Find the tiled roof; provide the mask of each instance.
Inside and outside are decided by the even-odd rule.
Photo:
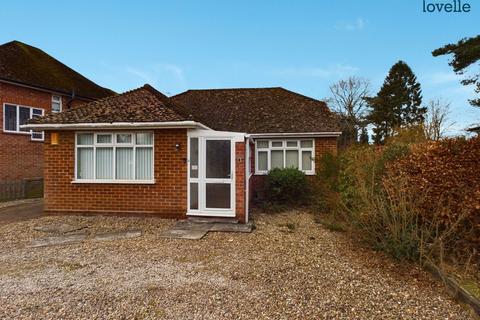
[[[144,122],[157,122],[178,121],[191,120],[191,118],[183,115],[181,108],[176,106],[170,99],[149,85],[144,86],[118,95],[112,96],[57,113],[50,113],[43,117],[30,120],[28,124],[61,124],[84,123]]]
[[[96,84],[41,50],[37,48],[18,41],[13,41],[0,45],[0,80],[4,80],[31,86],[67,94],[71,94],[75,91],[75,95],[86,98],[95,99],[103,98],[116,93]]]
[[[215,130],[254,133],[291,133],[314,132],[340,132],[339,119],[328,108],[325,103],[279,87],[269,88],[190,90],[170,98],[175,102],[185,107],[196,120]]]

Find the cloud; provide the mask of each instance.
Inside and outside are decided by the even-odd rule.
[[[335,28],[337,29],[351,31],[362,30],[366,27],[367,21],[362,18],[357,18],[356,20],[352,21],[339,21],[335,24]]]
[[[155,80],[152,76],[152,75],[145,71],[132,67],[127,67],[126,69],[127,73],[128,73],[141,79],[143,82],[147,83],[151,83],[155,82]]]
[[[140,67],[132,67],[130,66],[125,69],[127,73],[131,75],[145,83],[147,83],[167,93],[171,91],[181,91],[187,88],[187,81],[183,70],[181,67],[174,64],[155,64],[155,65]]]
[[[431,84],[435,85],[446,84],[446,83],[459,82],[463,78],[453,72],[437,72],[429,75],[428,78]]]
[[[318,78],[335,78],[340,77],[349,76],[356,73],[359,69],[355,67],[348,65],[344,65],[340,64],[324,68],[316,67],[290,67],[278,70],[274,73],[281,76],[307,77]]]

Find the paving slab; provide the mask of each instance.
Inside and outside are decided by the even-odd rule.
[[[91,238],[91,240],[96,241],[104,241],[117,240],[134,238],[139,237],[143,234],[141,230],[125,230],[123,231],[119,231],[111,232],[96,234]]]
[[[185,220],[187,221],[199,223],[238,223],[238,220],[235,218],[214,217],[189,217]]]
[[[187,230],[175,229],[172,229],[164,231],[160,234],[160,237],[164,238],[179,239],[198,240],[204,237],[208,231],[209,230]]]
[[[215,223],[206,223],[196,222],[185,220],[179,220],[181,221],[177,221],[173,229],[178,230],[192,230],[209,231],[214,224]]]
[[[209,230],[211,232],[233,232],[248,233],[252,232],[253,228],[253,224],[252,223],[242,224],[222,223],[214,223]]]
[[[33,248],[42,247],[56,246],[61,245],[65,245],[70,244],[79,243],[85,240],[87,236],[86,234],[75,234],[73,235],[67,235],[55,237],[51,237],[35,239],[30,243],[29,247]]]
[[[34,219],[39,217],[44,216],[43,209],[43,199],[35,199],[34,201],[24,202],[20,202],[19,204],[11,205],[5,205],[5,207],[0,208],[0,225],[5,224],[12,223],[25,220]]]
[[[59,224],[54,224],[38,226],[32,228],[36,231],[51,233],[63,234],[81,230],[87,228],[87,226],[85,225],[74,225],[63,223]]]

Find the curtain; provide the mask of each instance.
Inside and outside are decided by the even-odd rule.
[[[153,143],[153,134],[151,133],[137,133],[136,136],[136,144],[139,145],[152,145]]]
[[[271,153],[271,169],[278,168],[283,168],[284,165],[283,160],[283,150],[272,150]]]
[[[93,179],[94,177],[93,170],[94,152],[93,147],[91,148],[78,148],[77,153],[78,160],[77,165],[77,178],[80,179]]]
[[[152,167],[153,155],[153,151],[151,147],[136,147],[136,163],[135,161],[136,168],[136,180],[153,180]]]
[[[298,169],[299,165],[299,155],[298,150],[287,150],[286,153],[286,167],[289,168],[293,167]]]
[[[268,169],[268,152],[266,151],[259,151],[258,154],[258,160],[257,158],[258,164],[258,170],[263,171],[267,171]]]
[[[312,170],[312,152],[310,151],[303,151],[302,154],[302,170]]]
[[[116,148],[116,179],[125,180],[129,180],[133,179],[133,148]]]
[[[77,144],[80,145],[93,145],[93,134],[87,133],[77,134]]]
[[[96,152],[96,179],[113,179],[113,147],[97,147]]]

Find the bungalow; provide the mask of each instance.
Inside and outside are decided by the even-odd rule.
[[[315,175],[316,162],[323,153],[336,152],[339,130],[338,120],[323,102],[280,88],[193,90],[169,98],[148,85],[140,88],[83,105],[79,107],[33,119],[21,128],[45,132],[44,162],[45,194],[45,210],[50,213],[111,214],[149,214],[173,218],[192,216],[225,217],[244,222],[248,221],[249,204],[253,196],[259,196],[263,180],[270,169],[280,167],[295,167],[310,175]]]

